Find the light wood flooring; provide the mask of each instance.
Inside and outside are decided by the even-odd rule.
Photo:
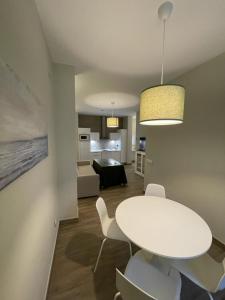
[[[49,286],[47,300],[111,300],[116,292],[115,281],[115,268],[117,267],[123,271],[129,259],[129,251],[126,243],[115,241],[107,241],[100,260],[97,272],[93,275],[92,268],[95,263],[102,237],[99,220],[95,206],[96,197],[92,197],[79,200],[79,222],[72,221],[66,222],[60,225],[58,235]],[[101,195],[106,202],[110,215],[114,215],[117,205],[123,200],[129,197],[143,194],[143,179],[139,176],[135,174],[132,166],[126,166],[126,171],[128,179],[128,185],[124,187],[112,187],[101,191]],[[182,276],[182,287],[181,300],[208,300],[206,293],[194,285],[189,280]],[[217,260],[221,262],[225,255],[224,249],[214,242],[209,252]],[[219,293],[214,298],[218,300],[225,300],[225,293]],[[138,249],[134,246],[134,251]]]

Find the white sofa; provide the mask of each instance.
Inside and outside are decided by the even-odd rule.
[[[100,184],[99,175],[95,173],[94,169],[91,165],[90,161],[78,161],[77,164],[77,188],[78,198],[82,198],[86,197],[95,196],[99,195],[99,188]]]

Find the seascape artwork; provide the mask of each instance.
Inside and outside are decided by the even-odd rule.
[[[48,143],[46,115],[46,108],[44,102],[37,98],[26,83],[18,76],[10,66],[0,59],[0,190],[1,190],[20,176],[35,166],[35,165],[48,156]]]

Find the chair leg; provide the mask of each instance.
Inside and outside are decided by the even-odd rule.
[[[97,269],[98,265],[101,255],[103,248],[104,245],[107,239],[108,238],[104,238],[104,240],[102,242],[99,252],[95,266],[93,272],[95,273]]]
[[[210,299],[210,300],[214,300],[214,299],[211,294],[212,293],[207,292]]]
[[[114,297],[114,300],[118,299],[119,295],[120,297],[120,292],[117,292]]]
[[[133,254],[132,253],[132,249],[131,242],[128,242],[129,246],[130,256],[131,258]]]

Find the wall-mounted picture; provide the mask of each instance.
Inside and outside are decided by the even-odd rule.
[[[41,100],[37,98],[28,86],[14,71],[10,66],[1,59],[0,60],[0,190],[1,190],[20,176],[35,166],[35,165],[48,156],[48,138],[47,133],[46,110],[45,104]]]

